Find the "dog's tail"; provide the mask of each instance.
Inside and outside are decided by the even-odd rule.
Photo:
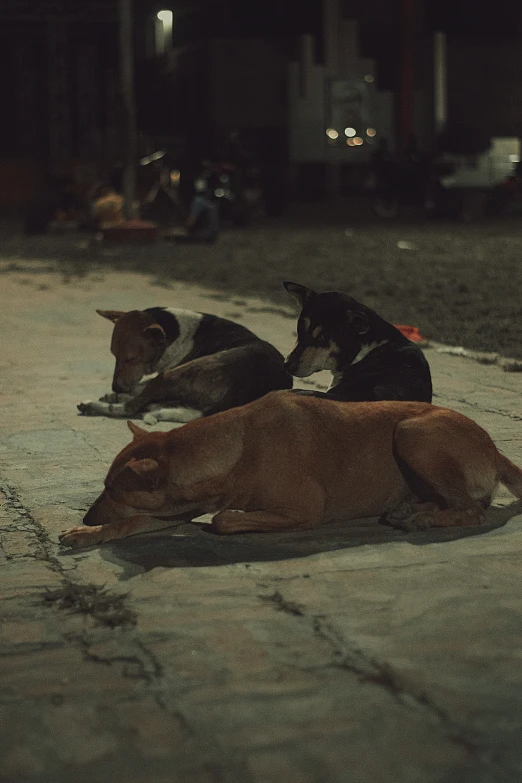
[[[521,499],[522,499],[522,470],[505,456],[499,453],[498,456],[497,468],[500,482],[506,486],[512,494]]]

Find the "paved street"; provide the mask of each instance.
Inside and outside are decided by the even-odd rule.
[[[295,323],[291,302],[285,310],[258,300],[231,298],[183,283],[172,287],[154,285],[145,274],[97,270],[83,277],[66,277],[21,260],[13,267],[0,263],[1,384],[0,433],[0,555],[2,570],[0,616],[1,783],[404,783],[519,783],[522,778],[522,505],[501,491],[482,529],[404,534],[365,520],[300,533],[249,535],[218,538],[191,524],[75,552],[59,547],[58,533],[78,523],[101,487],[109,463],[130,437],[124,421],[79,416],[75,404],[108,391],[112,373],[109,322],[96,315],[95,308],[129,309],[169,304],[235,318],[288,353],[293,344]],[[457,409],[484,425],[504,453],[522,465],[522,375],[428,349],[437,403]]]

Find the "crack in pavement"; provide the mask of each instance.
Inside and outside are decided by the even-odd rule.
[[[515,421],[522,421],[522,415],[515,414],[501,409],[489,408],[481,406],[479,403],[471,402],[464,398],[455,398],[444,395],[440,395],[434,394],[434,399],[440,400],[441,404],[446,401],[453,403],[459,403],[484,413],[490,413],[511,419]]]
[[[310,627],[314,635],[327,643],[331,651],[331,662],[320,667],[329,667],[350,672],[358,677],[359,681],[369,683],[384,689],[400,704],[409,709],[421,710],[432,720],[436,721],[445,731],[449,739],[461,745],[472,755],[496,774],[501,773],[504,783],[520,783],[520,779],[502,766],[500,754],[489,747],[483,735],[453,719],[446,709],[437,704],[427,691],[415,687],[389,663],[380,661],[366,654],[362,649],[348,644],[341,632],[334,628],[324,615],[307,615],[304,607],[284,598],[280,591],[276,591],[272,594],[258,596],[263,600],[270,601],[278,611],[284,611],[295,618],[295,622],[304,623]],[[311,667],[300,667],[297,663],[287,664],[298,669]]]
[[[104,627],[102,631],[86,629],[82,634],[73,633],[63,633],[65,640],[78,644],[82,650],[85,659],[100,664],[121,666],[121,676],[143,682],[146,687],[145,693],[150,695],[160,710],[176,720],[186,737],[194,738],[194,732],[183,714],[176,709],[167,705],[163,694],[164,684],[164,671],[158,659],[136,632],[132,624],[127,627]],[[12,522],[5,528],[18,532],[22,529],[35,535],[39,548],[33,559],[45,560],[50,568],[61,580],[63,586],[78,590],[87,585],[71,580],[58,559],[51,551],[52,545],[44,528],[23,504],[15,490],[4,482],[0,482],[0,491],[4,493],[5,499],[4,508],[14,517],[23,521],[22,526]],[[59,648],[64,645],[55,642],[31,646],[31,651],[45,648]],[[110,646],[115,643],[123,650],[110,652]],[[97,619],[87,613],[93,622]],[[50,607],[50,602],[43,601]]]

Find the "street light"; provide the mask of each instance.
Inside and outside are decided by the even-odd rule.
[[[157,54],[167,54],[172,48],[173,11],[164,9],[157,12],[156,17],[158,21],[156,29],[156,50]]]
[[[157,18],[163,23],[164,27],[172,27],[173,19],[173,15],[172,11],[168,10],[160,10],[157,14]]]

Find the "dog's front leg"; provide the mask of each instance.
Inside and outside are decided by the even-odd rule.
[[[129,403],[118,402],[116,403],[100,401],[85,401],[78,404],[77,409],[84,415],[93,416],[122,417],[128,417],[129,415],[126,410],[126,407]]]
[[[209,532],[220,534],[231,534],[245,532],[275,532],[299,529],[309,529],[321,523],[317,520],[298,520],[284,515],[266,511],[241,512],[230,510],[225,510],[215,515],[210,526]]]
[[[110,417],[126,417],[133,415],[141,409],[141,402],[134,404],[134,400],[139,398],[148,382],[139,382],[133,389],[131,393],[121,393],[109,392],[101,397],[98,401],[87,401],[81,402],[77,407],[81,414],[94,416],[99,415]]]
[[[133,395],[126,393],[120,393],[110,392],[99,398],[99,402],[112,403],[122,403],[126,402],[131,399],[132,399]]]
[[[101,525],[76,527],[66,531],[59,536],[60,543],[75,549],[102,544],[117,539],[142,533],[146,533],[177,526],[189,522],[193,515],[188,514],[186,518],[179,520],[174,524],[172,520],[160,519],[142,515],[138,515]],[[197,514],[202,512],[194,512]]]

